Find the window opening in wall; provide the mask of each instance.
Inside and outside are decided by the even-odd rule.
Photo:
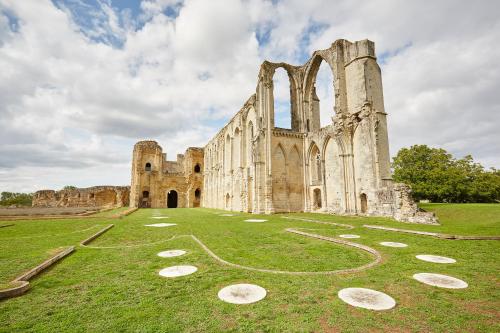
[[[316,95],[319,99],[320,115],[320,126],[324,127],[332,123],[332,118],[335,112],[335,106],[334,79],[331,67],[329,65],[326,61],[323,60],[320,65],[316,78]]]
[[[315,164],[316,169],[316,173],[317,179],[315,180],[320,181],[321,181],[321,158],[319,152],[318,152],[315,158],[316,166]]]
[[[274,75],[273,80],[274,113],[274,117],[275,127],[290,129],[292,128],[291,105],[291,95],[290,80],[288,74],[285,69],[281,68],[277,68]]]
[[[194,168],[194,172],[196,173],[200,173],[201,172],[201,168],[199,164],[196,164]]]
[[[313,193],[314,197],[314,202],[313,200],[314,205],[314,209],[320,209],[322,207],[321,196],[321,190],[319,189],[314,189]]]
[[[150,164],[149,162],[145,164],[145,171],[151,171],[151,162]]]
[[[367,198],[366,194],[362,193],[360,196],[361,208],[361,213],[366,213],[368,209],[367,202]]]

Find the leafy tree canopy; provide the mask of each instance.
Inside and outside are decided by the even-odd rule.
[[[409,148],[402,148],[394,158],[392,165],[394,172],[393,177],[395,181],[408,184],[412,187],[414,198],[418,200],[426,199],[436,202],[500,202],[500,170],[493,169],[485,170],[481,164],[474,162],[472,156],[468,155],[461,159],[456,159],[443,149],[433,148],[423,145],[415,145]]]
[[[0,199],[0,206],[13,206],[11,205],[20,206],[31,206],[32,204],[32,196],[34,196],[30,193],[23,193],[5,192],[1,192]]]

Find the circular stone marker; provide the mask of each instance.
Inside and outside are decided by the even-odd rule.
[[[380,311],[381,310],[387,310],[392,308],[397,304],[393,298],[386,294],[375,290],[363,288],[346,288],[338,291],[338,297],[343,301],[350,305],[367,309]]]
[[[222,214],[219,216],[228,217],[235,216],[232,214]]]
[[[248,304],[257,302],[261,300],[265,297],[267,293],[265,289],[257,285],[249,284],[234,284],[236,285],[231,285],[224,288],[219,291],[218,294],[219,299],[229,303],[236,304]]]
[[[154,216],[150,218],[155,219],[166,219],[170,217],[165,216]]]
[[[339,235],[339,237],[344,238],[351,239],[360,238],[360,236],[359,235],[349,234],[341,234],[343,235]]]
[[[188,265],[180,265],[178,266],[173,266],[165,268],[161,270],[160,269],[159,275],[163,277],[177,277],[184,276],[192,274],[197,271],[197,267]]]
[[[180,256],[186,254],[187,252],[183,250],[166,250],[168,251],[163,251],[156,254],[160,257],[167,258]]]
[[[450,263],[456,263],[456,260],[451,258],[441,256],[433,255],[416,255],[416,258],[423,261],[435,263],[449,264]]]
[[[144,226],[151,227],[167,227],[176,225],[178,224],[172,223],[158,223],[154,224],[148,224]]]
[[[450,276],[440,274],[428,273],[418,273],[413,275],[413,278],[420,282],[433,286],[444,288],[455,289],[460,289],[467,288],[468,284],[464,281]]]
[[[384,246],[397,248],[401,248],[408,247],[408,245],[404,243],[394,242],[380,242],[379,244]]]
[[[243,221],[248,222],[257,223],[261,222],[265,222],[268,220],[262,219],[248,219]]]

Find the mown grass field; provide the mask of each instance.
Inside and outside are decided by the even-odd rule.
[[[110,212],[91,219],[0,221],[0,225],[14,223],[13,227],[0,228],[0,283],[5,283],[47,258],[60,247],[75,245],[112,222],[116,226],[89,245],[100,248],[78,247],[74,253],[31,282],[31,290],[25,295],[0,302],[0,332],[322,332],[326,331],[339,332],[500,332],[500,241],[470,241],[448,240],[362,228],[363,223],[463,235],[500,235],[500,205],[475,205],[427,204],[423,208],[436,212],[442,226],[427,226],[406,224],[383,218],[342,217],[318,214],[287,214],[293,216],[354,225],[355,229],[347,230],[340,227],[286,219],[282,215],[260,216],[238,213],[231,217],[219,216],[228,212],[206,209],[142,209],[122,219],[110,219]],[[230,262],[257,268],[315,272],[357,267],[372,261],[373,256],[353,248],[289,233],[284,230],[291,227],[313,229],[308,232],[335,237],[345,232],[362,236],[352,241],[374,248],[382,254],[383,260],[381,264],[362,272],[337,275],[282,275],[244,270],[223,265],[212,258],[190,237],[170,238],[176,235],[195,235],[218,256]],[[378,312],[351,307],[336,297],[339,290],[347,287],[363,287],[382,291],[393,297],[398,304],[394,309]],[[217,299],[217,293],[221,288],[236,283],[252,283],[264,287],[268,293],[264,300],[250,305],[232,305]],[[443,273],[467,281],[470,288],[460,290],[442,289],[422,284],[411,278],[417,272]],[[178,264],[197,265],[198,271],[192,275],[171,279],[158,276],[159,269]],[[415,259],[416,254],[436,254],[454,258],[458,263],[445,265],[425,262]],[[188,251],[186,255],[174,258],[160,258],[155,254],[168,249],[182,249]],[[390,248],[379,245],[383,240],[407,243],[408,248]],[[143,225],[153,223],[178,223],[172,228],[148,228]],[[266,223],[245,223],[246,218],[267,218]],[[157,220],[151,218],[153,214],[166,215],[169,219]]]

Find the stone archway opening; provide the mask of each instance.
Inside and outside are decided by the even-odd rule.
[[[326,126],[332,123],[332,119],[335,115],[336,96],[335,89],[335,79],[333,70],[323,56],[316,54],[311,60],[311,64],[306,75],[305,98],[305,102],[309,105],[306,113],[305,124],[305,130],[309,132],[312,131],[317,131]]]
[[[317,185],[321,183],[322,183],[322,164],[321,155],[318,147],[314,144],[314,145],[311,150],[309,163],[310,167],[311,183],[313,185]]]
[[[141,207],[144,208],[150,208],[149,191],[146,191],[146,190],[142,192],[142,198]]]
[[[321,191],[320,189],[316,188],[313,192],[313,207],[315,210],[320,209],[322,208]]]
[[[335,103],[334,80],[333,73],[331,68],[326,61],[321,61],[317,74],[315,82],[315,88],[316,96],[319,101],[319,108],[320,126],[324,127],[332,123],[332,118],[335,114]]]
[[[367,214],[368,208],[367,198],[366,194],[362,193],[360,196],[361,209],[361,213],[365,214],[366,212]]]
[[[275,71],[273,78],[273,86],[274,108],[274,115],[275,127],[279,128],[292,129],[293,125],[292,114],[291,83],[291,79],[287,71],[283,68],[279,67]]]
[[[193,207],[200,207],[201,195],[201,190],[198,188],[197,188],[194,193],[194,198]]]
[[[167,208],[177,208],[178,204],[178,195],[177,191],[173,190],[172,190],[167,193]]]

